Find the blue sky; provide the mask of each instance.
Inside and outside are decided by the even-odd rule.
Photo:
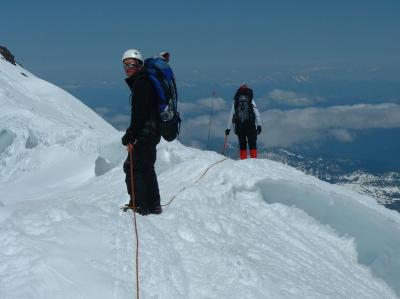
[[[336,66],[400,66],[400,1],[258,1],[153,1],[149,4],[145,1],[15,1],[3,2],[0,13],[0,44],[10,48],[20,62],[37,74],[49,79],[56,78],[87,80],[98,77],[102,73],[112,78],[111,71],[120,71],[120,56],[125,49],[133,47],[140,49],[147,56],[151,56],[163,50],[170,50],[175,68],[184,75],[200,70],[211,75],[223,69],[235,70],[250,75],[253,70],[263,68],[323,65]]]

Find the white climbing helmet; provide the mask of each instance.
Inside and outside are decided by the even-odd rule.
[[[137,59],[142,63],[143,63],[143,60],[142,55],[138,50],[134,49],[130,49],[126,51],[125,51],[122,57],[122,62],[126,59],[130,58]]]

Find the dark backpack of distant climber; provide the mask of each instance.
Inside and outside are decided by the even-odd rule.
[[[159,57],[149,58],[144,61],[144,71],[152,82],[158,96],[159,102],[160,123],[161,135],[167,141],[174,141],[179,135],[181,119],[177,107],[178,98],[176,84],[174,75],[169,63],[169,52],[162,52]]]
[[[252,104],[253,96],[253,90],[249,88],[239,88],[234,97],[234,113],[232,121],[235,127],[235,132],[238,133],[242,132],[256,129],[255,124],[255,115],[254,108]]]

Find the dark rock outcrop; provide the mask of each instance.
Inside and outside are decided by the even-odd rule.
[[[6,47],[0,46],[0,53],[4,58],[5,59],[14,65],[16,65],[16,60],[15,62],[14,56]]]

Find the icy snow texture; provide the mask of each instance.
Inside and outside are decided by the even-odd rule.
[[[189,148],[177,143],[162,143],[158,147],[157,171],[163,203],[184,188],[160,216],[138,216],[140,247],[140,276],[141,298],[374,298],[398,298],[393,290],[400,294],[400,218],[398,213],[385,209],[370,198],[321,181],[282,164],[267,160],[225,161],[212,167],[199,182],[193,183],[211,164],[224,158],[218,154]],[[59,298],[133,298],[135,294],[135,246],[132,215],[119,212],[119,206],[128,200],[125,190],[122,163],[125,154],[120,142],[121,135],[73,97],[19,67],[0,60],[0,172],[0,299]],[[22,71],[29,77],[21,76]]]
[[[36,157],[36,153],[48,150],[51,147],[59,146],[63,151],[68,150],[72,153],[79,155],[83,152],[89,154],[92,161],[102,155],[113,152],[111,157],[102,157],[114,166],[123,155],[122,151],[115,154],[115,150],[111,151],[107,149],[110,145],[110,139],[115,138],[115,130],[94,112],[79,101],[63,90],[36,77],[19,66],[15,66],[1,59],[0,78],[0,171],[1,175],[10,177],[24,171],[40,168],[40,157]],[[23,70],[27,77],[20,75]],[[51,156],[52,149],[48,152]],[[105,171],[104,167],[100,174]]]

